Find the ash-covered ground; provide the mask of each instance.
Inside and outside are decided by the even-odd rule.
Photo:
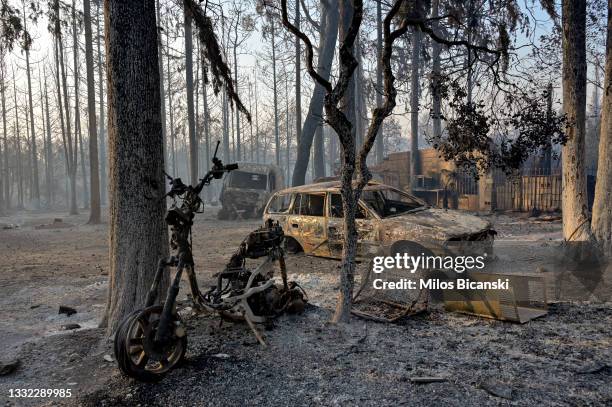
[[[606,291],[584,301],[558,302],[551,305],[547,316],[522,325],[445,312],[437,305],[428,312],[392,325],[354,318],[350,325],[328,324],[334,307],[338,270],[336,261],[299,255],[288,257],[289,278],[299,281],[309,294],[310,304],[302,315],[279,317],[271,330],[263,331],[270,347],[263,349],[245,324],[222,323],[213,315],[192,315],[187,318],[189,343],[186,362],[158,384],[141,384],[122,376],[111,358],[112,348],[97,325],[105,304],[108,274],[107,225],[86,226],[86,216],[68,217],[58,214],[21,213],[0,219],[0,341],[3,345],[0,362],[17,358],[21,363],[15,372],[0,377],[0,403],[7,405],[137,405],[182,406],[271,405],[608,405],[612,404],[612,305]],[[217,221],[213,210],[197,220],[194,230],[194,251],[200,285],[208,285],[213,273],[220,270],[246,234],[259,225],[257,221]],[[505,241],[529,241],[531,250],[521,250],[521,256],[501,254],[497,267],[504,271],[548,272],[539,254],[546,247],[560,240],[560,222],[492,215],[500,245]],[[10,388],[71,388],[71,399],[9,399]],[[57,315],[60,304],[76,308],[74,316]],[[443,381],[418,384],[412,380],[429,376]],[[82,326],[68,332],[61,327],[75,323]],[[52,223],[54,218],[62,218],[62,225]],[[178,298],[186,300],[187,289]]]

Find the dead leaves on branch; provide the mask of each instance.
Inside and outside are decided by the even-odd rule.
[[[204,66],[206,67],[204,75],[205,84],[212,80],[213,88],[216,95],[223,88],[225,88],[231,104],[236,106],[238,110],[246,116],[249,123],[252,117],[244,105],[235,90],[235,85],[231,75],[230,69],[224,57],[217,37],[214,31],[212,20],[205,13],[201,6],[193,0],[184,0],[184,6],[187,12],[190,12],[198,32],[198,36],[201,44],[200,50]],[[211,75],[207,75],[209,71]]]

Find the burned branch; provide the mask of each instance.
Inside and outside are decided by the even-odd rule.
[[[184,0],[184,6],[191,14],[198,31],[201,45],[202,63],[209,68],[212,74],[212,81],[215,94],[224,86],[230,101],[234,103],[238,110],[246,116],[248,121],[251,122],[251,115],[242,102],[234,87],[234,83],[230,69],[224,58],[215,33],[213,27],[211,19],[205,13],[201,6],[193,0]],[[204,79],[208,81],[209,77]]]

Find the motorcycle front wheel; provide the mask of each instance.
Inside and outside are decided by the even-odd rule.
[[[120,369],[124,374],[137,380],[145,382],[153,382],[161,380],[167,372],[179,364],[184,358],[187,347],[187,339],[184,326],[179,316],[174,315],[172,336],[168,343],[161,345],[154,341],[163,306],[153,306],[131,313],[120,325],[115,336],[114,347],[114,353]]]

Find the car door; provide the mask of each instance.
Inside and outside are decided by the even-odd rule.
[[[342,202],[340,193],[328,193],[328,217],[327,228],[328,244],[331,257],[339,258],[342,256],[343,240],[343,230],[344,224]],[[379,246],[377,239],[374,221],[375,220],[365,207],[359,204],[356,214],[356,226],[358,235],[357,252],[357,257],[364,257],[371,253],[375,253]]]
[[[320,256],[329,256],[329,249],[327,243],[325,208],[325,193],[300,193],[296,194],[288,224],[291,231],[291,235],[300,243],[305,253]]]

